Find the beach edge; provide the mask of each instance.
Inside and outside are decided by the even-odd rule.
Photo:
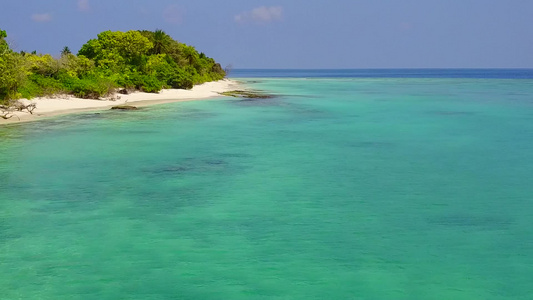
[[[126,95],[116,93],[107,99],[84,99],[67,96],[62,98],[41,97],[30,100],[24,99],[19,100],[26,104],[35,103],[37,106],[32,115],[28,112],[13,112],[14,116],[9,119],[0,119],[0,125],[21,123],[38,121],[52,117],[71,114],[95,111],[110,110],[113,106],[124,105],[131,105],[139,107],[143,107],[167,103],[203,100],[212,99],[218,97],[225,97],[219,93],[240,89],[241,83],[237,81],[229,79],[223,79],[218,81],[208,82],[194,86],[191,90],[177,89],[164,89],[157,93],[134,92]]]

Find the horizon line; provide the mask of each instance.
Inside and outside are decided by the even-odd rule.
[[[389,67],[381,67],[377,68],[233,68],[230,70],[533,70],[533,67],[478,67],[474,68],[468,67],[412,67],[414,68],[406,67],[401,67],[397,68]]]

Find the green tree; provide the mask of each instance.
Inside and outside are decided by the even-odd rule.
[[[0,103],[10,99],[15,99],[20,98],[20,94],[18,93],[18,89],[24,84],[27,78],[27,65],[24,57],[17,53],[10,52],[4,54],[0,56]]]
[[[71,77],[79,77],[79,78],[91,75],[94,75],[94,61],[91,60],[81,55],[77,56],[73,54],[62,55],[58,61],[59,65],[59,72],[67,75]]]
[[[9,47],[7,41],[6,43],[5,39],[7,36],[7,35],[6,31],[0,29],[0,55],[4,55],[5,54],[9,51]]]
[[[175,41],[167,34],[163,30],[157,29],[154,32],[146,30],[139,31],[142,35],[150,40],[153,44],[153,48],[149,52],[150,55],[159,54],[167,54],[170,46]]]
[[[124,70],[127,65],[132,65],[139,68],[142,61],[142,56],[146,55],[149,50],[153,48],[153,43],[137,31],[119,32],[106,31],[99,34],[97,39],[93,39],[84,44],[77,55],[82,55],[90,59],[94,60],[97,66],[114,72]]]
[[[189,64],[188,63],[187,59],[184,57],[183,53],[183,49],[185,45],[174,40],[172,40],[166,50],[166,54],[175,62],[180,66],[184,67]]]
[[[198,61],[199,57],[199,55],[195,48],[191,46],[185,45],[184,46],[182,51],[183,55],[183,56],[187,61],[189,65],[193,65]]]
[[[25,57],[27,61],[29,69],[32,73],[41,75],[47,77],[52,77],[56,75],[59,71],[60,67],[58,60],[54,59],[50,54],[42,55],[36,55],[32,54]]]
[[[164,31],[157,29],[153,34],[153,43],[154,45],[152,49],[152,54],[160,54],[165,53],[172,40],[170,36],[167,35]]]

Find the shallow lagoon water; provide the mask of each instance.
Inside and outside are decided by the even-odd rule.
[[[2,179],[0,198],[0,299],[465,299],[530,299],[533,279],[533,185],[533,83],[532,79],[460,78],[242,78],[254,88],[277,94],[278,98],[247,101],[231,98],[164,104],[132,112],[107,112],[62,116],[45,121],[0,127],[0,174]]]

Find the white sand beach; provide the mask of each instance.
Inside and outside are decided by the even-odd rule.
[[[109,98],[115,100],[104,99],[98,100],[77,98],[68,96],[53,98],[36,98],[31,100],[23,99],[19,100],[26,104],[35,103],[36,107],[32,115],[28,112],[15,112],[13,117],[9,119],[0,119],[0,124],[34,121],[47,117],[78,112],[100,110],[106,110],[117,105],[125,105],[144,106],[172,102],[199,100],[217,97],[222,92],[238,89],[239,83],[228,79],[224,79],[216,82],[210,82],[195,86],[191,90],[175,89],[165,89],[157,93],[153,93],[135,92],[127,95],[117,94]]]

